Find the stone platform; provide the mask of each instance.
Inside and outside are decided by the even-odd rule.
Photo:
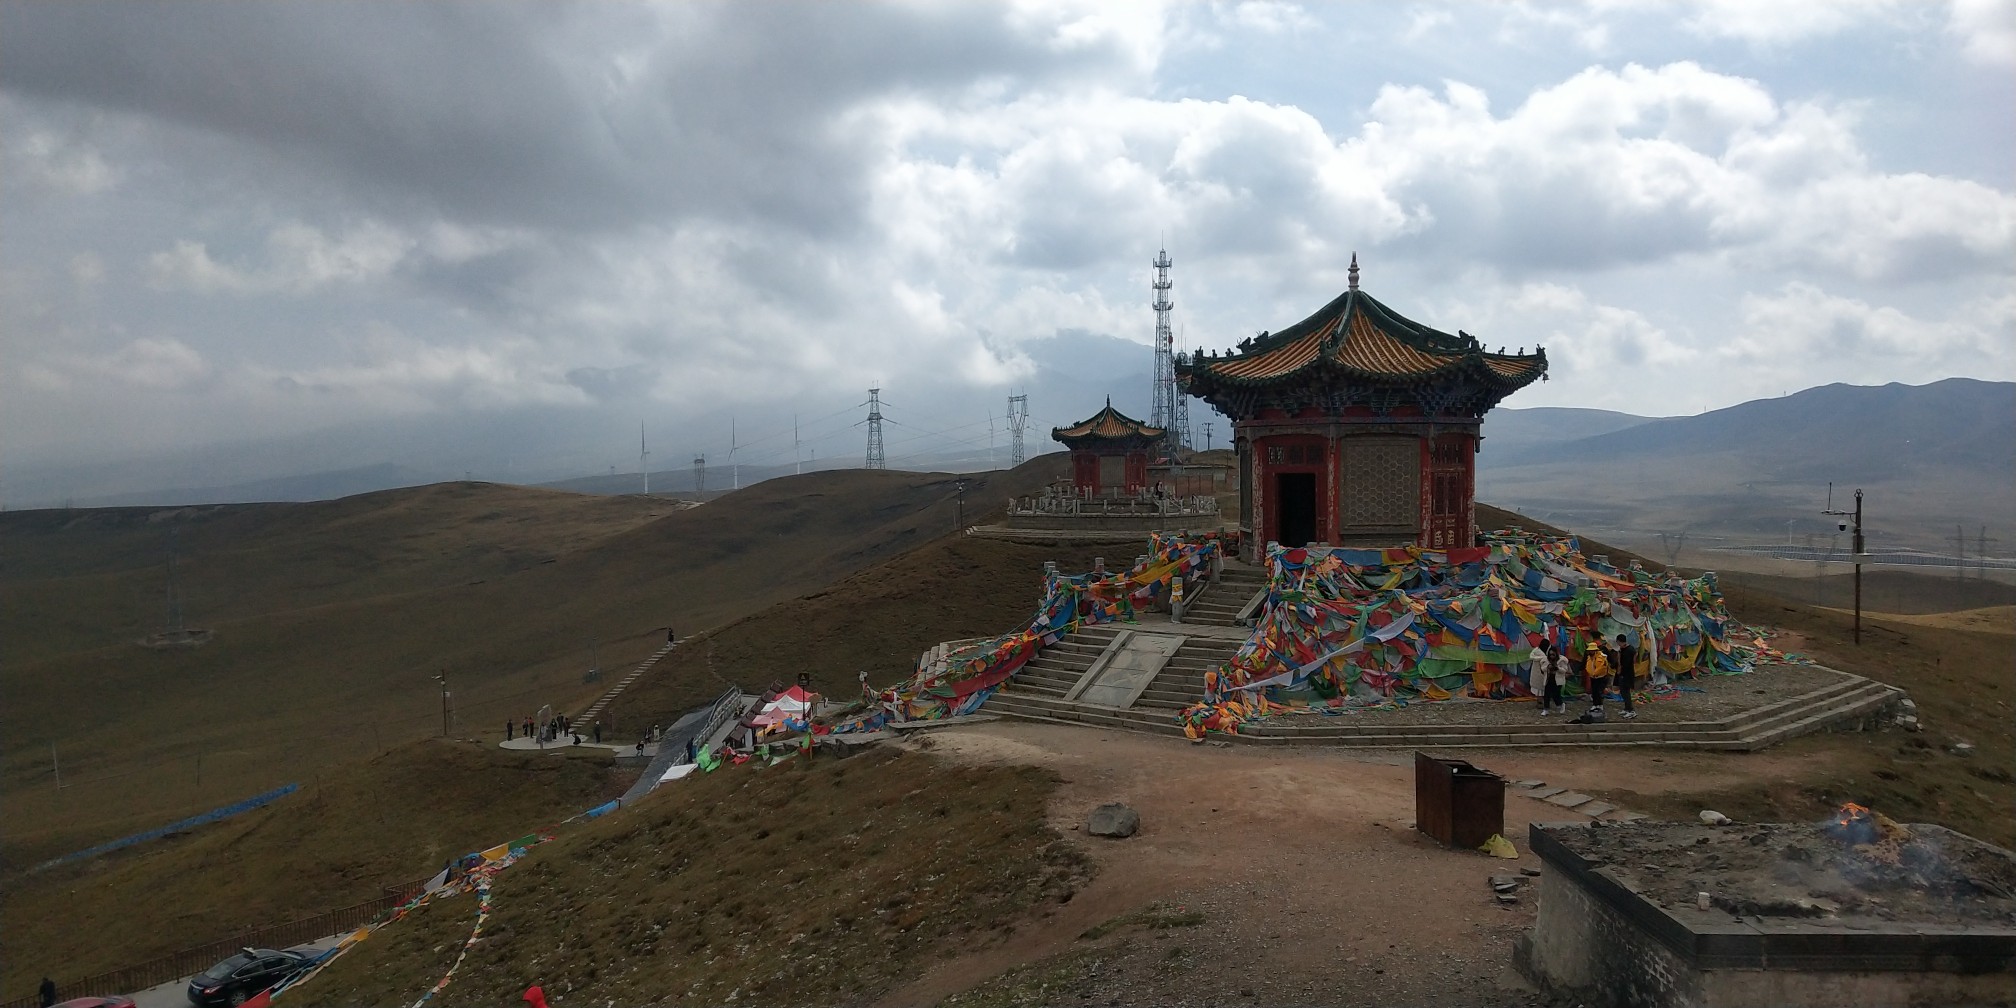
[[[1281,715],[1244,727],[1239,735],[1211,735],[1213,739],[1248,745],[1313,745],[1426,750],[1492,747],[1654,747],[1751,752],[1815,731],[1868,729],[1904,698],[1903,690],[1832,669],[1801,668],[1788,695],[1760,697],[1756,705],[1721,703],[1710,713],[1693,714],[1687,698],[1662,702],[1636,720],[1590,725],[1567,724],[1563,718],[1541,719],[1530,702],[1447,701],[1396,711],[1371,711],[1334,715]],[[1111,624],[1083,629],[1046,649],[985,704],[985,712],[1011,717],[1182,737],[1175,714],[1204,696],[1204,673],[1230,659],[1247,636],[1248,628],[1171,622],[1145,618],[1134,624]],[[1717,683],[1730,689],[1747,683],[1740,675]],[[1142,650],[1163,656],[1148,668]],[[1424,722],[1415,714],[1431,709],[1435,720]]]

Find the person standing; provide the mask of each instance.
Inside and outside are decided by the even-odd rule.
[[[1569,670],[1569,666],[1565,656],[1554,656],[1551,641],[1544,640],[1532,651],[1533,680],[1540,686],[1541,700],[1541,716],[1562,712],[1565,708],[1563,702],[1563,691]]]
[[[676,644],[676,636],[673,628],[669,627],[666,630],[666,641],[667,645],[672,645]]]
[[[1626,720],[1635,719],[1635,703],[1633,695],[1638,655],[1637,648],[1630,643],[1626,634],[1620,632],[1616,638],[1616,662],[1615,677],[1624,708],[1621,717]]]
[[[509,741],[513,740],[514,736],[515,723],[507,718],[506,727],[506,740]]]
[[[602,742],[603,725],[599,718],[592,727],[593,740],[598,745]]]
[[[57,1003],[57,989],[53,980],[45,976],[39,987],[39,1000],[43,1008],[49,1008]]]
[[[1584,675],[1588,683],[1591,705],[1588,710],[1578,717],[1575,723],[1600,723],[1606,720],[1604,712],[1604,695],[1608,688],[1611,669],[1609,658],[1602,646],[1600,637],[1592,637],[1585,647]]]

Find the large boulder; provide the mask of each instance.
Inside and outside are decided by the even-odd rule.
[[[1122,803],[1106,803],[1094,809],[1088,820],[1087,832],[1095,836],[1122,838],[1131,836],[1138,830],[1140,818],[1136,811]]]

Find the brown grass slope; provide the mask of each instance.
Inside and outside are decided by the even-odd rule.
[[[624,693],[611,709],[627,723],[671,723],[682,713],[717,697],[730,682],[753,692],[775,681],[790,684],[801,671],[810,675],[814,689],[831,698],[850,699],[859,693],[857,672],[867,670],[871,685],[883,688],[912,674],[921,652],[945,640],[997,636],[1026,626],[1040,600],[1043,564],[1054,560],[1064,572],[1089,571],[1095,556],[1104,556],[1113,570],[1130,565],[1136,548],[1123,545],[1031,545],[962,537],[933,543],[837,581],[829,586],[735,621],[675,655]]]
[[[1084,858],[1044,823],[1055,777],[1035,768],[953,765],[881,748],[847,760],[726,769],[672,786],[618,815],[579,827],[502,874],[493,890],[491,920],[450,987],[433,1000],[443,1008],[511,1003],[535,981],[560,1003],[863,1004],[937,958],[1008,932],[1033,909],[1068,899],[1090,871]],[[424,992],[445,973],[475,920],[475,901],[465,896],[384,929],[289,998],[309,1006],[405,1003]]]
[[[606,752],[596,757],[530,755],[464,743],[432,741],[410,744],[306,784],[302,792],[223,823],[85,862],[14,878],[0,913],[0,991],[25,992],[44,974],[68,982],[265,926],[293,920],[378,897],[387,883],[420,879],[438,870],[448,858],[498,843],[607,800],[628,783],[613,772]]]
[[[115,573],[119,549],[149,553],[166,533],[136,531],[130,508],[104,519],[109,546],[54,511],[17,519],[3,548],[26,556],[1,627],[21,655],[0,668],[9,724],[0,780],[11,813],[0,832],[7,865],[19,866],[246,796],[406,740],[440,732],[439,671],[454,689],[459,734],[495,730],[546,703],[577,708],[607,684],[582,682],[593,637],[604,669],[619,670],[655,650],[667,622],[689,631],[731,620],[952,532],[955,478],[967,481],[970,519],[985,501],[1027,492],[1056,476],[1057,460],[1043,457],[1015,471],[957,477],[889,471],[828,471],[766,482],[700,507],[639,523],[631,506],[583,497],[585,512],[568,511],[571,495],[478,485],[391,491],[348,502],[224,510],[216,521],[245,523],[217,535],[241,543],[230,564],[252,585],[235,617],[204,621],[218,638],[197,650],[153,651],[136,646],[108,597],[159,584],[155,559],[143,555]],[[64,594],[67,578],[29,577],[65,568],[68,553],[96,577],[124,578],[127,586]],[[346,582],[356,571],[318,558],[354,545],[374,595],[314,587]],[[75,610],[92,631],[46,630],[42,622],[53,607]],[[54,790],[50,744],[57,746],[67,790]],[[500,523],[525,525],[510,536],[489,532]]]

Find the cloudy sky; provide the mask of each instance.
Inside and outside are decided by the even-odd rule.
[[[2002,0],[1376,4],[856,3],[0,3],[0,455],[14,470],[269,443],[369,429],[386,445],[454,428],[580,444],[586,472],[633,459],[635,431],[649,422],[665,454],[727,451],[731,415],[740,441],[777,436],[792,416],[831,437],[820,455],[859,453],[856,403],[879,384],[910,431],[982,431],[1060,332],[1135,340],[1149,369],[1148,262],[1162,243],[1172,254],[1183,343],[1214,349],[1296,321],[1340,291],[1354,250],[1370,293],[1416,319],[1511,348],[1546,345],[1554,377],[1507,402],[1680,415],[1819,384],[2016,377],[2016,5]],[[1037,429],[1077,419],[1060,403],[1031,402]],[[1146,388],[1120,390],[1115,402],[1146,410]]]

